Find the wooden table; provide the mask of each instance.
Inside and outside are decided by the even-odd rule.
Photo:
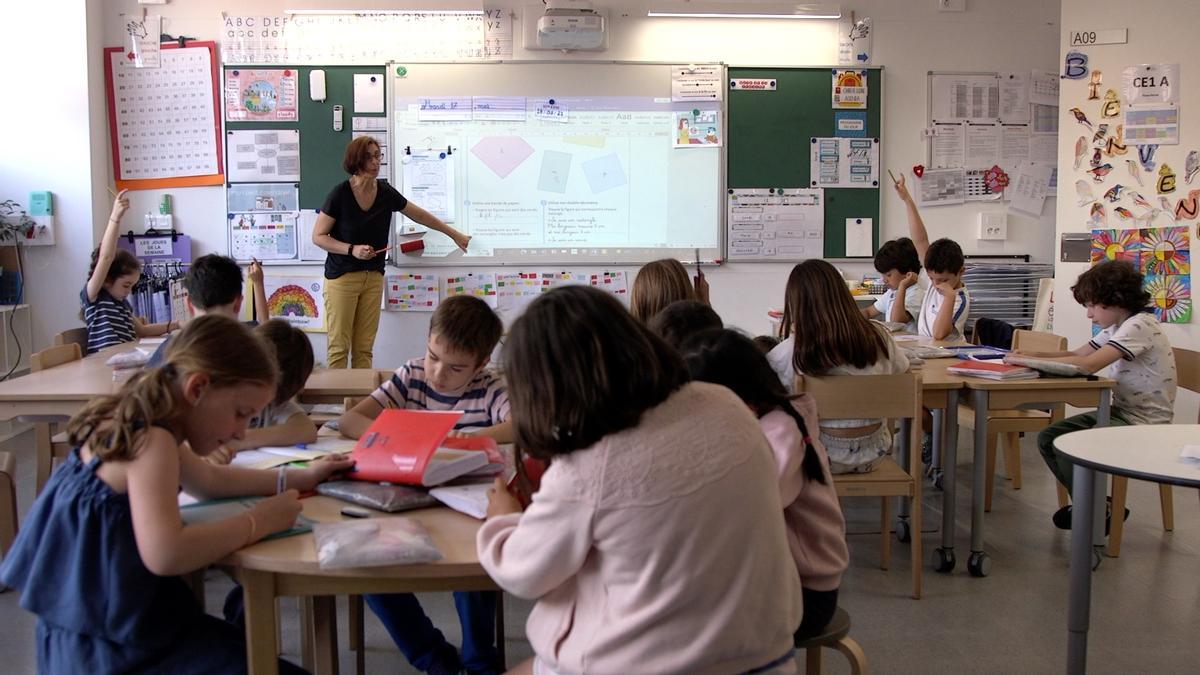
[[[1112,380],[1100,377],[1082,378],[1041,377],[1030,380],[1000,381],[983,378],[969,377],[963,378],[970,395],[965,397],[969,406],[974,409],[974,448],[973,487],[971,513],[971,547],[967,565],[971,576],[984,577],[990,572],[991,559],[983,549],[985,484],[987,468],[986,457],[988,411],[1011,410],[1024,406],[1049,405],[1064,403],[1079,407],[1097,407],[1097,427],[1105,427],[1109,424]],[[953,568],[952,557],[949,570]]]
[[[93,397],[115,393],[124,382],[113,380],[113,369],[104,362],[114,354],[134,348],[134,342],[111,347],[76,361],[0,383],[0,420],[11,419],[23,415],[74,415]],[[367,396],[375,387],[376,370],[367,369],[320,369],[312,373],[301,396],[307,401],[341,403],[345,396]]]
[[[435,507],[392,515],[379,513],[377,518],[406,517],[422,522],[444,557],[440,562],[418,565],[322,570],[317,563],[313,535],[309,534],[261,542],[236,552],[220,563],[234,568],[234,573],[244,588],[247,649],[249,672],[253,675],[277,673],[276,598],[283,596],[311,597],[314,638],[315,673],[336,673],[336,627],[332,619],[335,596],[374,593],[499,590],[480,565],[476,556],[475,535],[482,522],[443,507]],[[344,502],[320,496],[304,499],[303,514],[318,523],[351,520],[339,514]]]
[[[1200,487],[1200,463],[1183,460],[1179,455],[1184,445],[1200,443],[1200,425],[1138,425],[1127,427],[1096,428],[1063,435],[1055,440],[1055,448],[1075,464],[1073,471],[1074,495],[1068,604],[1068,639],[1067,672],[1073,675],[1085,673],[1090,609],[1091,574],[1094,560],[1100,560],[1099,547],[1093,548],[1096,541],[1103,542],[1103,525],[1105,509],[1104,473],[1187,487]]]

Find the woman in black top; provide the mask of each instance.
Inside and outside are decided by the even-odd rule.
[[[386,182],[378,178],[381,156],[379,143],[368,135],[354,139],[347,147],[342,167],[351,177],[333,188],[318,216],[312,235],[312,242],[329,253],[325,263],[325,307],[328,332],[328,364],[330,368],[345,368],[352,350],[352,368],[372,368],[373,345],[378,327],[383,291],[383,275],[392,212],[399,211],[415,222],[448,236],[465,252],[471,238],[446,224],[434,215],[412,203]]]

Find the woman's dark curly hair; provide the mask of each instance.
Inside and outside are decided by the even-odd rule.
[[[1102,305],[1106,307],[1120,307],[1132,313],[1142,312],[1150,304],[1151,296],[1143,287],[1143,276],[1130,262],[1119,260],[1109,260],[1094,266],[1079,276],[1075,284],[1071,288],[1075,300],[1082,305]]]

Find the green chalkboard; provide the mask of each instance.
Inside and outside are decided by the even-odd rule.
[[[731,188],[810,187],[810,138],[835,136],[835,112],[832,106],[832,70],[828,68],[767,68],[729,67],[729,80],[744,78],[775,80],[775,91],[728,91],[727,186]],[[880,188],[826,188],[824,253],[827,258],[845,258],[845,222],[847,218],[873,218],[873,250],[879,246]],[[881,68],[869,68],[866,137],[879,139],[881,130],[882,88]],[[880,167],[881,183],[886,181],[886,172]]]
[[[354,74],[377,74],[386,86],[385,67],[381,66],[298,66],[299,82],[298,122],[226,122],[226,128],[230,130],[249,129],[298,129],[300,133],[301,180],[299,190],[299,206],[303,209],[319,209],[334,185],[348,177],[341,166],[345,148],[352,138],[352,118],[356,116],[386,118],[386,113],[358,113],[354,112],[353,79]],[[314,70],[324,70],[326,83],[326,97],[324,101],[313,101],[310,96],[309,73]],[[343,123],[341,131],[333,131],[333,105],[343,106]],[[285,68],[288,66],[271,66],[271,68]],[[244,70],[253,66],[240,66]],[[237,68],[225,67],[230,71]]]

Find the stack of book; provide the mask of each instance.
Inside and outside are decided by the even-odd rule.
[[[947,368],[947,372],[956,375],[1008,381],[1009,380],[1018,380],[1035,379],[1039,377],[1038,372],[1027,367],[989,361],[969,360],[964,360],[960,363]]]

